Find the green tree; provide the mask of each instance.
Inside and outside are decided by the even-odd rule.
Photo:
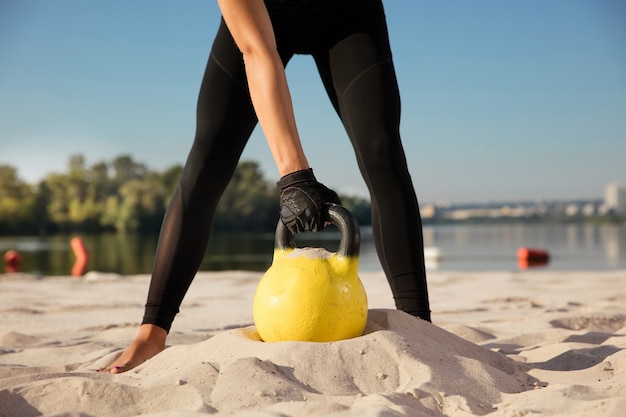
[[[113,176],[114,183],[120,186],[129,180],[145,178],[149,171],[145,165],[134,161],[131,155],[122,155],[115,158],[112,163],[114,172],[114,178]]]
[[[269,230],[274,228],[278,219],[278,191],[264,179],[257,162],[251,161],[244,161],[239,163],[232,179],[225,191],[219,203],[216,215],[215,228],[223,230],[237,229],[250,231]]]
[[[106,171],[100,162],[92,169],[88,169],[85,164],[85,158],[81,155],[71,155],[68,164],[68,174],[53,173],[48,175],[40,185],[39,198],[40,205],[45,205],[49,218],[57,230],[65,230],[99,230],[103,207],[102,202],[106,198],[107,184]]]
[[[0,232],[17,233],[31,225],[35,219],[36,207],[36,195],[32,186],[27,184],[18,178],[16,168],[6,165],[0,165]]]
[[[172,166],[161,172],[154,172],[128,155],[117,156],[112,162],[100,161],[88,167],[84,156],[77,154],[69,157],[67,173],[51,173],[35,187],[20,180],[14,167],[0,165],[0,233],[30,233],[34,231],[41,233],[79,231],[93,231],[114,230],[122,232],[141,231],[158,231],[167,206],[176,188],[183,169],[181,165]],[[214,226],[218,230],[273,231],[279,218],[278,207],[279,195],[274,185],[264,178],[256,161],[241,161],[238,166],[218,205]],[[367,200],[341,195],[342,202],[357,218],[361,224],[369,224],[371,209]]]
[[[120,217],[120,200],[119,196],[115,195],[111,195],[106,198],[103,204],[102,213],[100,221],[101,226],[105,229],[120,230],[123,223],[122,219]]]
[[[340,199],[343,206],[350,211],[357,220],[360,225],[367,225],[371,224],[371,205],[369,201],[363,198],[354,196],[340,195]]]
[[[40,192],[44,197],[44,203],[50,220],[57,230],[67,230],[70,224],[69,212],[70,200],[68,194],[69,179],[67,174],[51,173],[45,177],[40,186]]]
[[[88,170],[85,165],[85,158],[81,155],[72,155],[69,161],[68,190],[68,220],[75,228],[95,230],[98,228],[101,212],[101,207],[97,198],[97,183],[90,178]]]
[[[183,171],[182,165],[175,165],[168,168],[162,173],[160,175],[160,180],[164,188],[166,194],[170,197],[172,196],[177,186]],[[169,197],[166,203],[167,205],[169,202]]]
[[[105,209],[107,222],[112,223],[118,231],[126,232],[131,231],[144,231],[157,229],[160,225],[165,212],[166,201],[168,198],[165,188],[161,182],[158,174],[154,173],[143,179],[132,179],[125,182],[119,190],[119,196],[108,199]]]

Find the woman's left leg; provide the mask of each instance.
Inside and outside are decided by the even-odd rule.
[[[359,29],[341,39],[328,51],[314,54],[322,80],[354,146],[358,164],[370,192],[372,205],[372,222],[376,247],[381,263],[390,284],[397,308],[426,320],[430,321],[430,311],[423,251],[422,226],[418,203],[408,168],[399,132],[400,114],[400,100],[396,77],[389,47],[385,20],[381,6],[380,14],[369,18]]]

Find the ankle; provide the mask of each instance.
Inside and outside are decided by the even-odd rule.
[[[168,334],[166,330],[156,325],[150,324],[142,324],[139,329],[139,332],[135,340],[142,342],[147,343],[159,343],[164,344]]]

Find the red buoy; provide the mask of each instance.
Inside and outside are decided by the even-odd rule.
[[[543,249],[535,248],[520,247],[517,252],[518,263],[519,269],[526,269],[530,267],[544,266],[549,263],[550,256],[548,251]]]
[[[74,264],[71,272],[72,276],[79,277],[84,275],[86,269],[88,264],[89,259],[89,255],[85,245],[83,239],[79,237],[73,237],[70,242],[71,247],[76,257],[76,260]]]
[[[8,250],[4,256],[5,268],[5,272],[10,273],[20,272],[21,262],[21,255],[15,250]]]

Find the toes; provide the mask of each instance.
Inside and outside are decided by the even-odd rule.
[[[127,364],[123,365],[115,365],[117,366],[110,365],[106,367],[102,368],[96,370],[96,372],[101,373],[110,373],[115,374],[124,372],[130,369],[131,369]]]
[[[115,374],[121,373],[126,371],[129,369],[128,366],[124,365],[119,365],[121,366],[116,366],[112,367],[109,371],[110,373]]]

